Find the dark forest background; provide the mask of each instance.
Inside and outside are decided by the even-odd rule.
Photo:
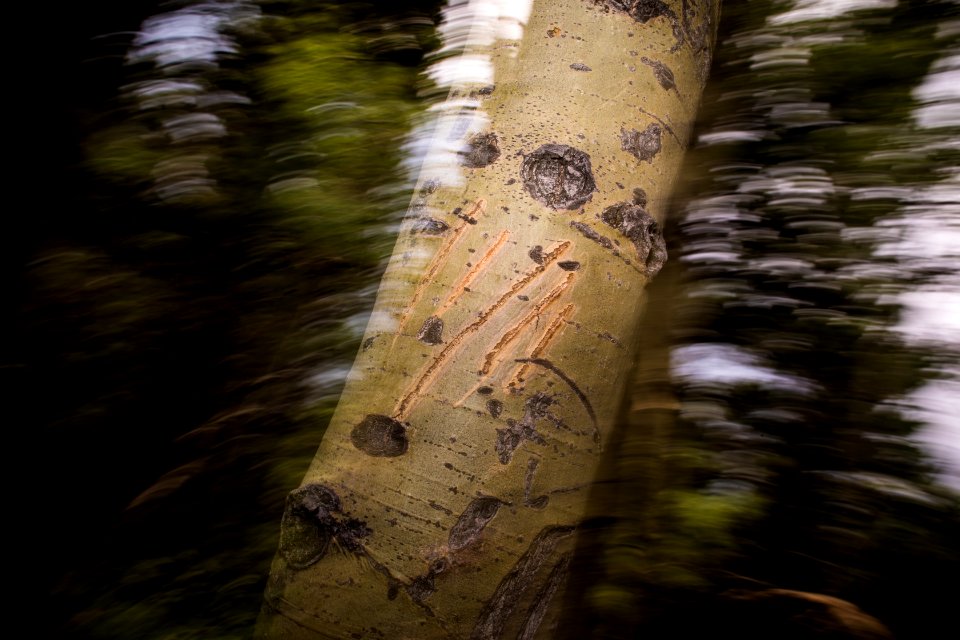
[[[28,563],[26,595],[43,609],[30,623],[36,636],[74,638],[248,638],[257,617],[286,493],[297,485],[316,449],[354,354],[412,184],[403,164],[408,134],[437,95],[421,73],[435,50],[442,2],[239,1],[97,2],[31,7],[22,21],[29,42],[11,63],[9,133],[16,143],[8,176],[8,223],[2,236],[9,311],[3,315],[14,466],[20,468],[11,491],[25,502],[24,518],[14,518]],[[668,336],[674,345],[678,418],[657,436],[655,451],[624,465],[641,500],[619,514],[582,603],[585,634],[597,637],[680,637],[724,628],[741,637],[940,637],[953,626],[960,520],[958,495],[916,437],[921,430],[911,393],[933,381],[955,381],[959,341],[923,339],[897,328],[904,314],[899,293],[955,284],[958,254],[909,250],[910,232],[933,225],[957,233],[957,190],[937,191],[956,179],[958,119],[922,127],[915,110],[938,99],[917,90],[960,40],[960,14],[954,1],[900,3],[816,20],[778,22],[789,2],[726,2],[712,77],[668,231],[674,274],[667,294],[677,318]],[[845,605],[826,605],[809,595],[839,598],[873,620],[858,627],[836,622]]]

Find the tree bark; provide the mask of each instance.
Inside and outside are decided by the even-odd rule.
[[[471,132],[460,155],[463,179],[426,167],[380,289],[375,309],[340,403],[302,486],[289,495],[257,635],[264,638],[530,638],[551,636],[577,528],[586,511],[590,485],[629,381],[644,287],[667,259],[658,223],[678,171],[707,71],[719,4],[716,0],[672,2],[646,1],[537,0],[521,40],[499,40],[490,49],[496,84],[454,88],[451,101],[478,101],[490,120],[484,130]],[[443,136],[446,141],[461,134],[456,118]]]

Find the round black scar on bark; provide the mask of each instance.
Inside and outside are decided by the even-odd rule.
[[[332,514],[341,511],[341,501],[332,489],[320,484],[310,484],[299,488],[288,494],[284,513],[282,519],[278,551],[292,569],[303,569],[319,561],[326,553],[331,540],[336,532],[337,524]]]
[[[634,130],[628,131],[621,129],[620,137],[623,150],[627,151],[636,157],[640,161],[652,162],[652,160],[660,151],[662,147],[661,140],[662,128],[659,124],[651,123],[641,132]]]
[[[588,154],[571,146],[558,144],[545,144],[526,156],[521,167],[521,178],[526,189],[535,200],[551,208],[572,210],[578,208],[592,198],[592,193],[597,190]]]
[[[436,345],[442,343],[443,320],[436,316],[429,316],[424,322],[417,335],[418,340],[425,344],[432,345]]]
[[[642,207],[623,202],[606,208],[601,215],[601,220],[606,224],[616,229],[632,241],[636,249],[639,262],[644,266],[646,276],[652,278],[660,270],[667,259],[667,255],[665,243],[660,226]]]
[[[473,136],[468,142],[466,151],[461,154],[461,161],[463,165],[469,168],[481,168],[490,165],[500,157],[501,153],[497,137],[495,133],[485,133]]]
[[[398,421],[388,416],[379,414],[368,414],[361,422],[354,427],[351,433],[351,442],[358,449],[369,455],[377,457],[396,457],[404,454],[408,448],[408,441],[405,427]]]

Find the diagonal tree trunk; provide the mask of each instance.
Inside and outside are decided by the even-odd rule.
[[[303,484],[289,495],[258,637],[525,638],[550,637],[578,524],[586,511],[589,489],[629,380],[644,287],[667,259],[658,223],[676,176],[706,75],[719,3],[713,0],[675,2],[643,1],[537,0],[521,40],[498,40],[485,52],[493,62],[495,84],[453,87],[449,104],[477,103],[489,120],[451,116],[438,136],[439,146],[466,139],[457,173],[428,163],[380,289],[374,312],[339,406]]]

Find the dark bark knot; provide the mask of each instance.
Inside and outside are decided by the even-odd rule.
[[[496,161],[501,155],[497,135],[493,132],[474,135],[468,142],[465,151],[461,152],[461,161],[463,165],[469,168],[481,168],[489,165]]]
[[[545,144],[526,156],[521,167],[521,178],[527,191],[537,201],[551,208],[572,210],[578,208],[592,198],[592,193],[597,190],[593,175],[589,154],[570,146],[558,144]]]
[[[620,136],[622,149],[634,155],[638,160],[650,162],[660,152],[662,147],[661,138],[663,129],[659,124],[651,123],[642,132],[635,130],[628,131],[621,129]]]
[[[377,414],[369,414],[351,430],[351,442],[358,449],[369,455],[377,457],[396,457],[402,455],[407,451],[409,443],[404,425],[389,416]]]
[[[372,532],[363,522],[343,515],[340,497],[330,488],[321,484],[307,484],[288,494],[284,514],[282,518],[279,546],[280,554],[292,569],[303,569],[319,561],[326,553],[332,540],[336,539],[340,546],[353,553],[363,553],[362,540]]]
[[[667,259],[667,255],[665,243],[660,226],[645,210],[638,206],[624,202],[606,208],[601,215],[601,220],[606,224],[616,229],[632,241],[636,249],[639,262],[644,268],[646,277],[651,278],[657,274]]]
[[[458,551],[468,546],[476,541],[484,529],[497,513],[502,502],[497,498],[484,496],[473,499],[458,519],[449,532],[448,546],[451,551]]]

